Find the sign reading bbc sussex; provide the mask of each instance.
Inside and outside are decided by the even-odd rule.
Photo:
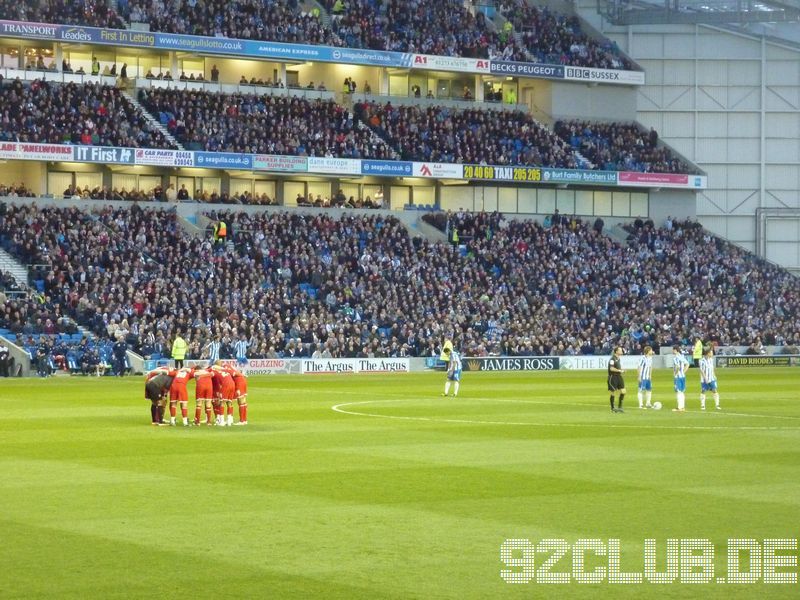
[[[559,369],[559,357],[544,356],[546,357],[497,357],[475,358],[467,358],[462,361],[462,369],[466,371],[547,371]]]

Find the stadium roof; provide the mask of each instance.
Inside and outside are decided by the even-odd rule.
[[[648,24],[715,24],[772,23],[792,21],[800,21],[800,0],[664,0],[660,2],[656,0],[598,0],[599,12],[612,23],[619,25]]]

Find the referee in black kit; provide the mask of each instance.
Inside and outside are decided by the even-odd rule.
[[[623,371],[620,358],[623,353],[622,347],[616,346],[608,364],[608,390],[610,393],[610,401],[611,411],[620,413],[624,412],[623,407],[623,402],[626,391],[623,376]],[[615,409],[615,395],[619,393],[618,406]]]

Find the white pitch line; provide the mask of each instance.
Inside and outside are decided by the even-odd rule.
[[[734,426],[690,426],[623,424],[593,423],[548,423],[480,420],[411,416],[389,415],[345,410],[344,407],[393,402],[402,402],[412,400],[425,400],[426,398],[412,398],[404,399],[369,400],[365,401],[342,403],[332,406],[332,410],[342,414],[399,420],[433,422],[464,424],[499,425],[545,427],[588,427],[658,429],[689,430],[744,430],[767,431],[777,430],[786,431],[800,431],[798,427]],[[555,403],[528,401],[521,401],[531,403],[555,405],[559,405]],[[740,413],[725,413],[731,415],[746,416]],[[580,404],[584,406],[598,406],[595,404]],[[498,401],[503,399],[492,399]]]

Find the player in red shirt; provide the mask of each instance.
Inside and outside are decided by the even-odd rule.
[[[173,370],[170,374],[174,379],[170,388],[170,425],[176,425],[176,404],[180,403],[183,425],[188,427],[188,393],[187,384],[194,376],[194,369],[186,368]]]
[[[205,409],[206,415],[206,425],[212,425],[212,405],[214,397],[213,382],[213,372],[209,369],[194,369],[194,376],[196,383],[196,404],[194,424],[201,425],[201,418],[203,409]]]
[[[239,408],[239,421],[236,425],[247,425],[247,377],[239,370],[232,366],[228,366],[227,370],[232,375],[235,387],[235,395]],[[232,403],[228,404],[228,424],[232,425]]]
[[[213,378],[215,395],[219,403],[220,410],[217,414],[217,420],[216,424],[222,426],[233,424],[233,414],[232,403],[236,396],[236,389],[233,378],[230,372],[219,362],[211,368],[214,374]],[[224,405],[228,405],[228,422],[226,423],[224,415]]]

